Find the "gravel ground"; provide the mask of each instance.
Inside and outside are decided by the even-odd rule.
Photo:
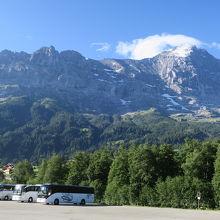
[[[21,203],[13,201],[0,201],[0,220],[5,220],[3,219],[12,220],[149,220],[147,219],[154,220],[173,220],[171,219],[180,220],[220,220],[220,212],[218,211],[187,210],[182,209],[160,208],[141,207],[119,206],[97,206],[93,205],[85,206],[63,205],[56,206],[52,205],[47,205],[32,203]]]

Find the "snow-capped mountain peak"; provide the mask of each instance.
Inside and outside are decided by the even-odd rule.
[[[183,45],[182,45],[173,49],[169,52],[169,54],[177,57],[186,57],[190,55],[193,51],[193,49],[195,46],[185,44]]]

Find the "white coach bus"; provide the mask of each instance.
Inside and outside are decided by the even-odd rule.
[[[12,198],[13,191],[15,187],[15,185],[11,184],[0,184],[0,200],[11,200]]]
[[[62,203],[68,203],[85,205],[87,203],[93,203],[94,201],[94,188],[85,186],[64,185],[52,184],[44,184],[46,185],[41,185],[38,195],[37,202],[43,203],[46,204],[51,204],[58,205]]]
[[[23,192],[25,187],[26,187],[26,184],[16,184],[13,192],[12,199],[12,200],[16,201],[20,201],[21,200],[21,196]]]
[[[25,186],[21,195],[20,201],[23,202],[27,202],[31,203],[33,202],[37,202],[38,191],[40,190],[41,185],[29,185]]]

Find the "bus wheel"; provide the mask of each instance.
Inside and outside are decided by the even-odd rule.
[[[9,198],[10,197],[6,196],[5,195],[4,200],[9,200]]]
[[[80,203],[80,205],[85,205],[86,204],[85,199],[82,199]]]
[[[32,203],[33,202],[33,198],[31,196],[28,200],[28,203]]]
[[[54,201],[54,205],[59,205],[59,199],[55,199]]]

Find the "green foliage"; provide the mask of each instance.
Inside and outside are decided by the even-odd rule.
[[[62,155],[54,154],[47,160],[42,160],[35,178],[32,166],[26,159],[16,164],[16,166],[13,177],[15,182],[24,183],[48,183],[84,185],[88,185],[95,188],[95,197],[97,203],[104,203],[112,205],[140,205],[170,207],[181,208],[197,208],[197,198],[198,192],[201,196],[200,207],[205,209],[210,208],[219,207],[220,195],[219,187],[220,177],[220,146],[218,141],[204,143],[197,141],[187,139],[183,148],[179,151],[174,150],[171,145],[163,144],[158,147],[147,145],[134,145],[127,149],[123,146],[119,147],[115,154],[107,150],[100,150],[92,153],[78,152],[73,155],[71,160],[66,161]]]
[[[2,182],[5,178],[4,174],[1,170],[0,172],[0,181]]]
[[[130,188],[129,184],[121,185],[116,185],[118,184],[114,181],[107,185],[107,187],[105,193],[104,200],[106,204],[111,205],[128,205],[130,204],[129,199],[130,201],[130,195],[129,197],[130,192]]]
[[[215,170],[214,175],[212,180],[212,184],[214,189],[214,196],[216,204],[216,205],[219,209],[220,205],[220,147],[218,147],[218,149],[215,162],[214,166]]]
[[[131,201],[129,201],[133,204],[139,205],[139,196],[142,189],[145,185],[152,186],[153,186],[156,180],[156,161],[152,150],[149,146],[145,145],[144,146],[132,147],[129,151],[129,156],[128,161],[129,165],[130,181],[130,197]]]
[[[216,143],[201,143],[197,142],[196,146],[194,141],[191,142],[191,148],[190,146],[190,142],[187,143],[186,148],[186,155],[185,162],[183,162],[182,167],[186,176],[195,177],[201,179],[202,181],[206,181],[210,182],[212,179],[214,172],[214,163],[218,144]]]
[[[33,168],[31,164],[28,160],[25,160],[18,162],[15,167],[13,174],[13,179],[15,182],[16,183],[25,184],[31,179],[34,177],[34,173]]]
[[[38,174],[36,180],[36,182],[41,183],[46,183],[45,180],[45,175],[47,170],[48,162],[46,159],[43,159],[40,166],[39,167]]]
[[[157,183],[156,187],[155,187],[157,195],[157,200],[159,205],[163,207],[187,208],[196,208],[198,207],[197,202],[197,194],[200,193],[201,195],[200,207],[205,208],[213,208],[214,206],[214,201],[209,198],[213,198],[213,194],[212,187],[210,183],[203,182],[197,178],[195,178],[184,176],[179,176],[172,178],[168,178],[165,182],[161,182]]]
[[[3,134],[14,129],[16,129],[24,125],[31,119],[30,112],[30,108],[31,104],[29,99],[26,97],[7,97],[9,98],[5,98],[5,101],[0,103],[0,123],[1,125],[0,130],[0,134]]]
[[[108,179],[108,184],[105,193],[105,201],[107,204],[111,204],[124,205],[129,204],[129,183],[128,156],[128,152],[124,147],[120,147],[118,150],[117,154],[115,156],[109,172]]]
[[[95,188],[96,200],[97,202],[101,202],[107,185],[108,177],[109,170],[112,163],[113,157],[112,153],[106,150],[100,150],[90,155],[90,162],[87,170],[88,180],[91,186]]]
[[[70,112],[64,103],[59,103],[50,98],[46,98],[37,100],[32,100],[26,97],[11,97],[0,103],[0,154],[3,162],[16,162],[25,158],[35,163],[39,163],[42,159],[51,156],[52,152],[63,153],[68,156],[80,151],[84,151],[91,152],[102,148],[116,150],[122,143],[127,147],[134,145],[138,145],[148,143],[151,145],[170,144],[176,148],[183,144],[186,137],[196,138],[202,141],[219,137],[220,124],[183,122],[178,122],[157,112],[155,109],[123,115],[108,115],[104,114],[98,115],[86,114]],[[17,155],[15,159],[14,152],[16,149]]]
[[[175,152],[172,146],[167,144],[163,144],[159,146],[161,147],[153,147],[154,157],[155,155],[156,161],[156,169],[157,179],[164,180],[168,177],[173,177],[177,175],[180,171],[177,152]]]
[[[44,183],[58,184],[62,184],[65,183],[65,179],[67,175],[68,171],[66,166],[65,159],[60,155],[55,154],[48,160],[48,164],[47,164],[43,180]]]
[[[4,179],[5,180],[1,181],[1,183],[8,184],[12,184],[16,183],[12,180],[8,180]]]
[[[158,206],[158,195],[155,189],[153,188],[155,187],[152,187],[145,185],[142,189],[140,194],[139,201],[141,205],[146,206]]]
[[[88,182],[88,178],[87,171],[90,161],[89,154],[84,152],[77,152],[72,158],[72,159],[69,164],[69,171],[67,181],[66,183],[68,184],[75,185],[84,185]]]
[[[109,172],[108,181],[108,183],[115,181],[118,185],[123,185],[128,184],[129,180],[129,178],[128,171],[129,173],[128,166],[128,150],[123,147],[119,147],[119,148],[115,156]]]

